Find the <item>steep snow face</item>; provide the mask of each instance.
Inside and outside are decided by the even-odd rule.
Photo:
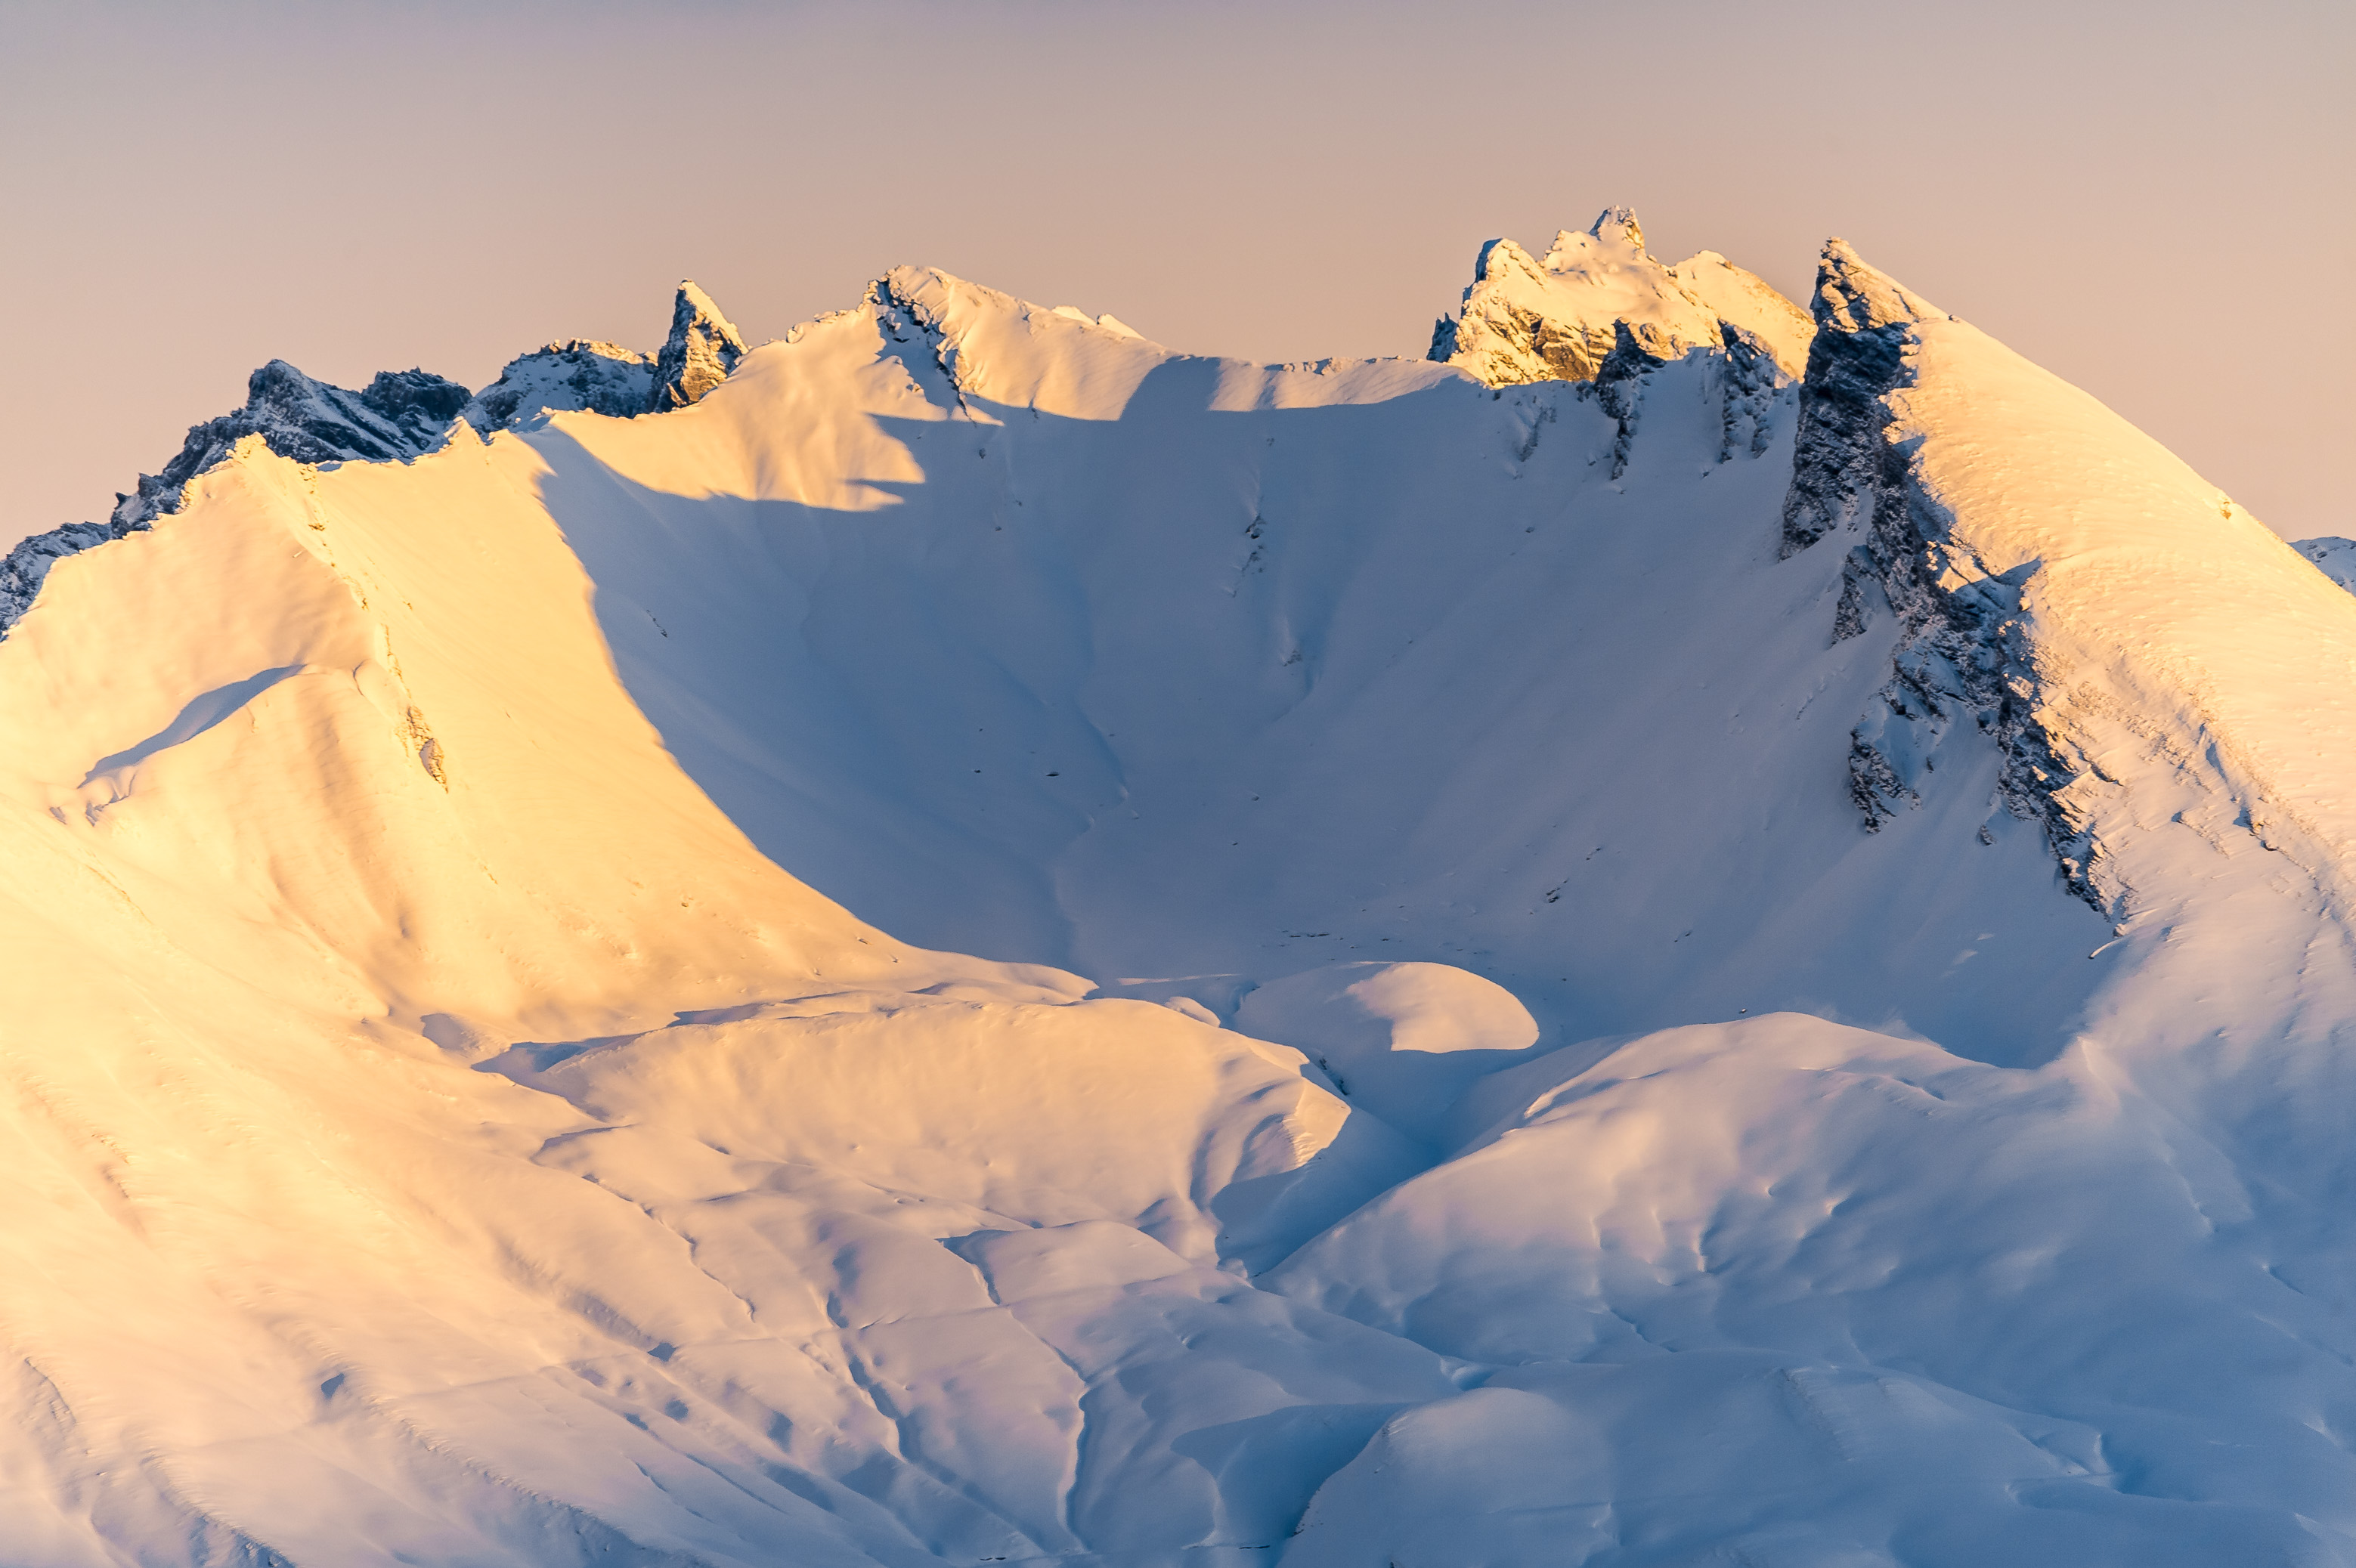
[[[1585,381],[1599,374],[1622,329],[1650,357],[1665,361],[1697,347],[1716,349],[1740,340],[1769,357],[1788,378],[1799,376],[1811,332],[1808,317],[1758,278],[1708,251],[1672,268],[1650,257],[1633,211],[1622,208],[1605,210],[1585,234],[1561,231],[1542,262],[1508,239],[1484,246],[1458,318],[1443,318],[1436,328],[1430,357],[1454,365],[1494,387],[1553,379]]]
[[[648,407],[656,411],[683,407],[698,401],[731,373],[747,349],[740,334],[701,289],[691,281],[682,281],[676,296],[672,326],[656,364],[653,393]]]
[[[625,418],[646,411],[654,401],[656,367],[645,356],[606,342],[574,339],[552,344],[510,361],[496,382],[479,391],[457,414],[484,434],[512,427],[545,412],[585,411]]]
[[[2115,416],[1832,246],[1804,387],[1741,333],[1676,349],[1618,315],[1593,379],[1492,387],[1421,361],[1263,367],[1179,356],[1110,322],[907,268],[656,419],[564,411],[393,462],[294,462],[253,432],[187,482],[177,513],[52,564],[0,652],[0,1104],[16,1185],[0,1223],[0,1503],[11,1563],[1101,1564],[1436,1563],[2356,1563],[2356,1358],[2349,906],[2356,602]]]

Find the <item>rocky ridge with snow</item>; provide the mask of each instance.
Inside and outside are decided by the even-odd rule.
[[[1439,320],[1428,357],[1457,366],[1494,387],[1551,379],[1590,381],[1599,374],[1622,328],[1639,350],[1659,361],[1741,340],[1750,354],[1764,353],[1788,379],[1799,376],[1812,329],[1806,317],[1761,280],[1709,251],[1670,267],[1649,255],[1633,212],[1619,207],[1603,211],[1586,233],[1560,232],[1542,261],[1508,239],[1493,240],[1483,248],[1458,315]]]
[[[317,381],[284,361],[276,359],[252,373],[246,403],[239,410],[191,428],[186,444],[159,475],[142,475],[134,492],[119,497],[111,520],[121,527],[138,527],[172,509],[185,483],[222,459],[241,437],[258,434],[284,457],[308,464],[349,461],[384,461],[412,457],[431,449],[468,399],[466,388],[420,369],[380,373],[357,393]]]
[[[134,492],[120,496],[107,522],[70,524],[20,541],[0,561],[0,636],[27,611],[55,561],[151,526],[155,518],[177,510],[187,482],[226,458],[241,438],[257,435],[276,454],[304,464],[411,459],[436,447],[461,420],[487,436],[552,412],[584,411],[620,418],[689,405],[723,379],[745,349],[742,338],[697,285],[687,280],[676,296],[671,333],[656,360],[605,341],[570,338],[512,359],[497,380],[471,397],[461,385],[420,369],[380,373],[357,393],[319,381],[276,359],[250,377],[248,400],[241,409],[191,428],[183,449],[158,475],[141,475]]]

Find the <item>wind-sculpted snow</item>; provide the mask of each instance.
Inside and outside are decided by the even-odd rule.
[[[529,357],[415,450],[323,462],[248,430],[177,480],[177,509],[27,554],[6,586],[39,601],[0,644],[1,1106],[15,1185],[0,1225],[0,1561],[27,1564],[1164,1564],[2356,1563],[2356,1311],[2348,927],[2356,600],[2112,414],[1833,247],[1804,385],[1709,290],[1708,331],[1675,344],[1620,311],[1589,378],[1494,386],[1428,361],[1258,366],[1179,356],[1118,324],[904,268],[858,304],[734,359],[699,303],[668,411],[626,418],[644,361],[589,346]]]

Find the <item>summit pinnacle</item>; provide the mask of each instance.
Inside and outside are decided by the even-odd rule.
[[[737,329],[696,283],[684,279],[679,286],[670,334],[658,357],[655,386],[649,405],[650,411],[665,411],[695,403],[728,377],[747,348]]]

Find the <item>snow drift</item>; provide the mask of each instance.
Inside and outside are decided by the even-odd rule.
[[[0,1561],[14,1563],[2356,1563],[2356,1253],[2348,1227],[2356,598],[2115,415],[1830,244],[1807,316],[1713,254],[1663,268],[1622,212],[1535,260],[1501,240],[1429,359],[1265,367],[1178,355],[1121,325],[916,269],[757,349],[690,284],[662,352],[552,345],[477,395],[416,371],[347,393],[278,365],[109,519],[26,542],[0,571],[0,937],[10,955],[0,1056],[16,1194],[1,1224]]]

